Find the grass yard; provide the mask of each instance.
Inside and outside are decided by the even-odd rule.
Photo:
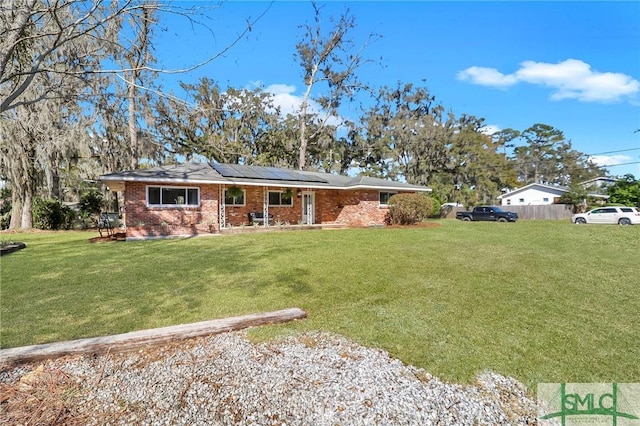
[[[255,340],[268,339],[305,330],[325,330],[345,335],[365,345],[383,348],[398,358],[451,382],[471,382],[477,373],[488,370],[515,377],[534,390],[538,382],[640,382],[640,226],[575,226],[566,221],[521,221],[514,224],[445,222],[437,228],[336,230],[260,233],[201,238],[105,243],[87,242],[98,233],[76,232],[8,234],[0,236],[26,242],[27,248],[0,259],[0,346],[4,348],[115,333],[300,306],[310,317],[296,323],[258,328],[250,334]]]

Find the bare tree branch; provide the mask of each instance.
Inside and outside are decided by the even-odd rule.
[[[19,99],[33,82],[35,74],[51,74],[89,79],[91,75],[144,72],[170,74],[186,73],[202,67],[223,55],[235,46],[270,9],[270,3],[256,19],[248,21],[244,29],[224,49],[193,65],[178,69],[157,68],[142,64],[133,67],[105,68],[96,58],[109,56],[126,48],[118,41],[116,32],[112,27],[114,22],[142,10],[180,15],[186,18],[194,25],[200,25],[211,31],[207,26],[193,18],[195,9],[185,9],[166,4],[149,1],[135,2],[131,0],[109,3],[98,0],[74,0],[46,3],[42,0],[15,0],[16,5],[0,5],[0,33],[2,37],[0,44],[0,114],[21,105],[28,105],[47,99],[56,98],[62,89],[59,84],[44,88],[45,96],[29,99]],[[80,43],[80,39],[90,39],[97,48],[85,51],[74,48],[74,44]]]

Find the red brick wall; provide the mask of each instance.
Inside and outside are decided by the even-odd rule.
[[[146,183],[128,183],[125,188],[125,223],[127,230],[127,237],[140,237],[162,235],[185,235],[218,232],[218,185],[187,185],[191,187],[200,187],[200,207],[193,207],[184,205],[179,207],[146,207]],[[157,183],[152,186],[163,186]],[[180,186],[175,184],[170,186]]]
[[[263,212],[264,188],[248,186],[241,188],[245,190],[245,206],[239,206],[225,205],[227,225],[238,226],[249,224],[248,212]],[[296,190],[293,188],[293,206],[273,206],[269,208],[269,212],[273,217],[274,222],[293,224],[297,224],[301,221],[302,199],[296,196]],[[284,191],[285,188],[270,187],[268,191]]]
[[[384,224],[387,208],[379,206],[379,192],[376,190],[348,190],[342,191],[320,190],[316,192],[316,218],[319,223],[341,223],[349,226],[356,227],[378,225]]]
[[[200,188],[200,207],[146,207],[146,183],[127,183],[125,191],[125,223],[127,227],[127,237],[139,237],[161,235],[185,235],[218,232],[219,185],[188,185]],[[315,224],[338,223],[356,227],[384,224],[387,209],[379,206],[379,194],[377,190],[315,190]],[[226,226],[249,225],[248,212],[263,212],[264,189],[260,187],[242,187],[245,191],[245,206],[226,205]],[[297,197],[297,190],[294,189],[293,206],[270,207],[269,212],[273,217],[275,222],[297,224],[302,222],[302,197]],[[269,189],[273,191],[282,190],[274,187]]]
[[[379,194],[377,190],[361,191],[315,190],[315,223],[340,223],[350,226],[358,227],[383,224],[388,209],[379,206]],[[254,211],[263,212],[263,187],[245,187],[246,206],[226,206],[227,225],[237,226],[248,223],[248,213]],[[275,222],[294,224],[302,223],[302,206],[303,198],[297,196],[297,190],[294,189],[293,206],[273,206],[269,208],[269,212],[273,217]],[[268,188],[273,191],[284,190],[284,188]]]

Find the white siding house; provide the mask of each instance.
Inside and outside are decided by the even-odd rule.
[[[553,186],[537,183],[533,183],[509,192],[496,197],[501,201],[501,206],[534,205],[545,205],[552,204],[565,193],[569,192],[570,188],[564,187]],[[595,181],[598,190],[602,188],[606,191],[606,186],[599,185],[603,183],[605,184],[612,179],[604,178],[599,178],[581,183],[580,185],[590,184],[591,187]],[[609,196],[596,192],[590,191],[588,195],[591,197],[606,200]]]
[[[555,199],[560,197],[569,190],[568,189],[541,184],[533,183],[497,197],[497,199],[501,201],[501,206],[518,205],[544,205],[553,204]]]

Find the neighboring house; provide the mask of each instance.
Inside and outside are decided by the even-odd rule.
[[[498,196],[497,199],[501,201],[501,206],[518,205],[541,205],[554,204],[554,200],[561,197],[564,193],[569,192],[567,188],[556,187],[543,184],[533,183]]]
[[[557,200],[571,189],[567,187],[555,186],[537,183],[533,183],[509,192],[496,197],[501,201],[501,206],[530,205],[545,205],[557,203]],[[597,191],[587,194],[591,197],[604,200],[608,199],[608,196]],[[580,183],[580,185],[590,185],[586,188],[590,189],[593,182],[603,179],[610,180],[607,178],[600,178]]]
[[[355,177],[268,167],[213,163],[193,163],[127,171],[104,175],[99,178],[112,191],[123,191],[125,203],[125,222],[127,238],[142,238],[164,235],[191,235],[216,233],[225,228],[250,225],[253,217],[260,226],[269,226],[275,223],[302,224],[338,224],[357,227],[383,224],[387,211],[386,203],[393,194],[401,192],[431,192],[430,188],[368,177]]]

